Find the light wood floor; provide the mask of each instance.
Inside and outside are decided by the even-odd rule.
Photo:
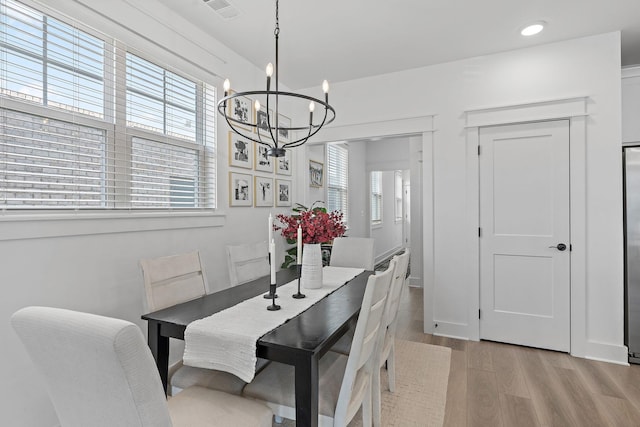
[[[452,348],[452,355],[446,404],[445,427],[480,426],[484,427],[569,426],[618,426],[631,427],[640,426],[640,365],[624,366],[572,357],[568,354],[485,341],[475,342],[439,337],[423,333],[422,289],[411,288],[404,294],[399,313],[398,338]]]

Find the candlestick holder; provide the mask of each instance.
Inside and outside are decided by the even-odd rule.
[[[275,304],[275,294],[276,284],[274,283],[270,285],[270,289],[269,294],[273,295],[272,300],[272,304],[266,308],[268,309],[266,310],[272,311],[276,311],[281,309],[280,305]]]
[[[271,285],[270,288],[269,292],[263,295],[263,298],[268,299],[278,298],[278,296],[275,292],[275,285],[272,289]],[[271,266],[271,255],[269,252],[268,257],[269,263]]]
[[[297,299],[301,299],[306,297],[306,295],[301,293],[300,291],[301,271],[302,267],[301,264],[297,264],[297,279],[298,289],[297,293],[293,295],[293,298]]]

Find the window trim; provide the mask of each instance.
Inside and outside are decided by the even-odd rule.
[[[372,208],[374,195],[380,199],[378,204],[379,208],[379,219],[374,220],[373,215],[373,210],[370,211],[370,223],[373,228],[377,228],[382,227],[384,218],[383,217],[383,202],[382,179],[382,171],[371,171],[369,180],[370,184],[369,199],[370,204],[370,208]],[[376,173],[379,177],[379,193],[374,193],[373,182],[373,177]]]

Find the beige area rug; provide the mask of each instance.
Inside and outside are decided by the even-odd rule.
[[[451,356],[451,352],[449,348],[396,339],[396,391],[392,393],[388,391],[386,370],[382,370],[381,380],[382,384],[382,427],[408,427],[412,426],[427,427],[442,427],[444,420],[446,399]],[[362,427],[362,417],[358,412],[348,427]],[[291,427],[296,425],[294,421],[284,419],[281,424],[273,423],[274,427]]]

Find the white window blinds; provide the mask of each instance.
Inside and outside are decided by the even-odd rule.
[[[5,209],[148,209],[215,208],[215,88],[128,51],[122,44],[77,23],[60,20],[13,0],[0,0],[0,208]]]
[[[371,222],[375,224],[382,222],[382,173],[379,171],[372,171],[371,174],[371,189],[370,202],[371,204],[370,208],[371,212]]]
[[[343,213],[345,222],[348,222],[348,149],[342,145],[334,144],[327,145],[327,157],[328,161],[327,176],[327,207],[329,211],[337,210]]]

